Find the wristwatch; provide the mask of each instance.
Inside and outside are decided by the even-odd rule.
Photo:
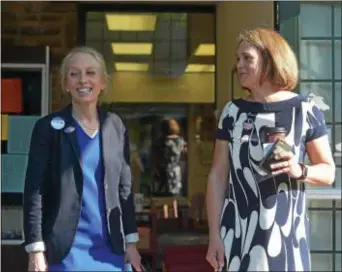
[[[300,180],[306,180],[307,178],[308,172],[308,168],[305,164],[301,163],[299,163],[300,166],[302,171],[301,176],[297,179]]]

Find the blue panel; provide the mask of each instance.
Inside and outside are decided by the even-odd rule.
[[[35,122],[41,117],[39,116],[8,116],[8,154],[27,154],[29,150],[30,139]]]
[[[28,159],[28,155],[24,155],[3,154],[1,157],[1,167],[2,165],[1,173],[1,186],[2,192],[20,193],[23,192],[27,165]]]

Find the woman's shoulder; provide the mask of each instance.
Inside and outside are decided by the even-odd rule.
[[[107,111],[103,111],[102,110],[101,115],[103,115],[105,120],[108,121],[107,124],[111,124],[118,133],[123,134],[127,132],[128,132],[122,118],[116,113]]]
[[[50,113],[37,119],[35,126],[39,128],[43,128],[45,129],[49,127],[50,129],[54,128],[58,130],[64,126],[65,124],[65,120],[64,116],[63,109],[62,110],[58,110]]]
[[[273,102],[260,102],[250,101],[245,98],[239,98],[232,101],[237,108],[238,108],[239,112],[248,112],[261,113],[266,112],[283,111],[287,111],[294,107],[301,107],[306,103],[310,103],[307,97],[301,94],[291,93],[292,94],[287,96],[281,100]]]

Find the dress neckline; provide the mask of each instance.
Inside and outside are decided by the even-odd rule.
[[[244,109],[248,111],[259,112],[269,112],[280,111],[284,110],[300,105],[300,103],[306,100],[306,99],[303,95],[299,94],[297,95],[292,97],[284,100],[273,102],[262,102],[248,101],[242,98],[236,99],[232,102],[241,109]]]

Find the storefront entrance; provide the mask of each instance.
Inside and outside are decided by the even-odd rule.
[[[186,203],[188,198],[195,190],[203,192],[207,171],[202,172],[203,181],[190,184],[191,178],[191,169],[197,168],[196,163],[203,163],[211,158],[205,158],[205,153],[210,154],[213,146],[215,126],[215,68],[216,64],[215,43],[215,5],[207,5],[203,7],[156,6],[148,5],[133,8],[128,4],[125,9],[110,5],[105,11],[100,7],[86,5],[84,9],[84,44],[98,50],[104,55],[110,76],[110,83],[108,89],[101,99],[102,106],[120,115],[128,128],[130,138],[132,173],[135,192],[142,192],[145,197],[164,198],[177,198],[180,203]],[[169,132],[165,128],[170,121],[179,126],[179,138],[184,144],[173,141],[170,146],[165,146]],[[172,163],[172,169],[167,170],[162,168],[169,168]],[[201,154],[197,154],[200,149]]]

